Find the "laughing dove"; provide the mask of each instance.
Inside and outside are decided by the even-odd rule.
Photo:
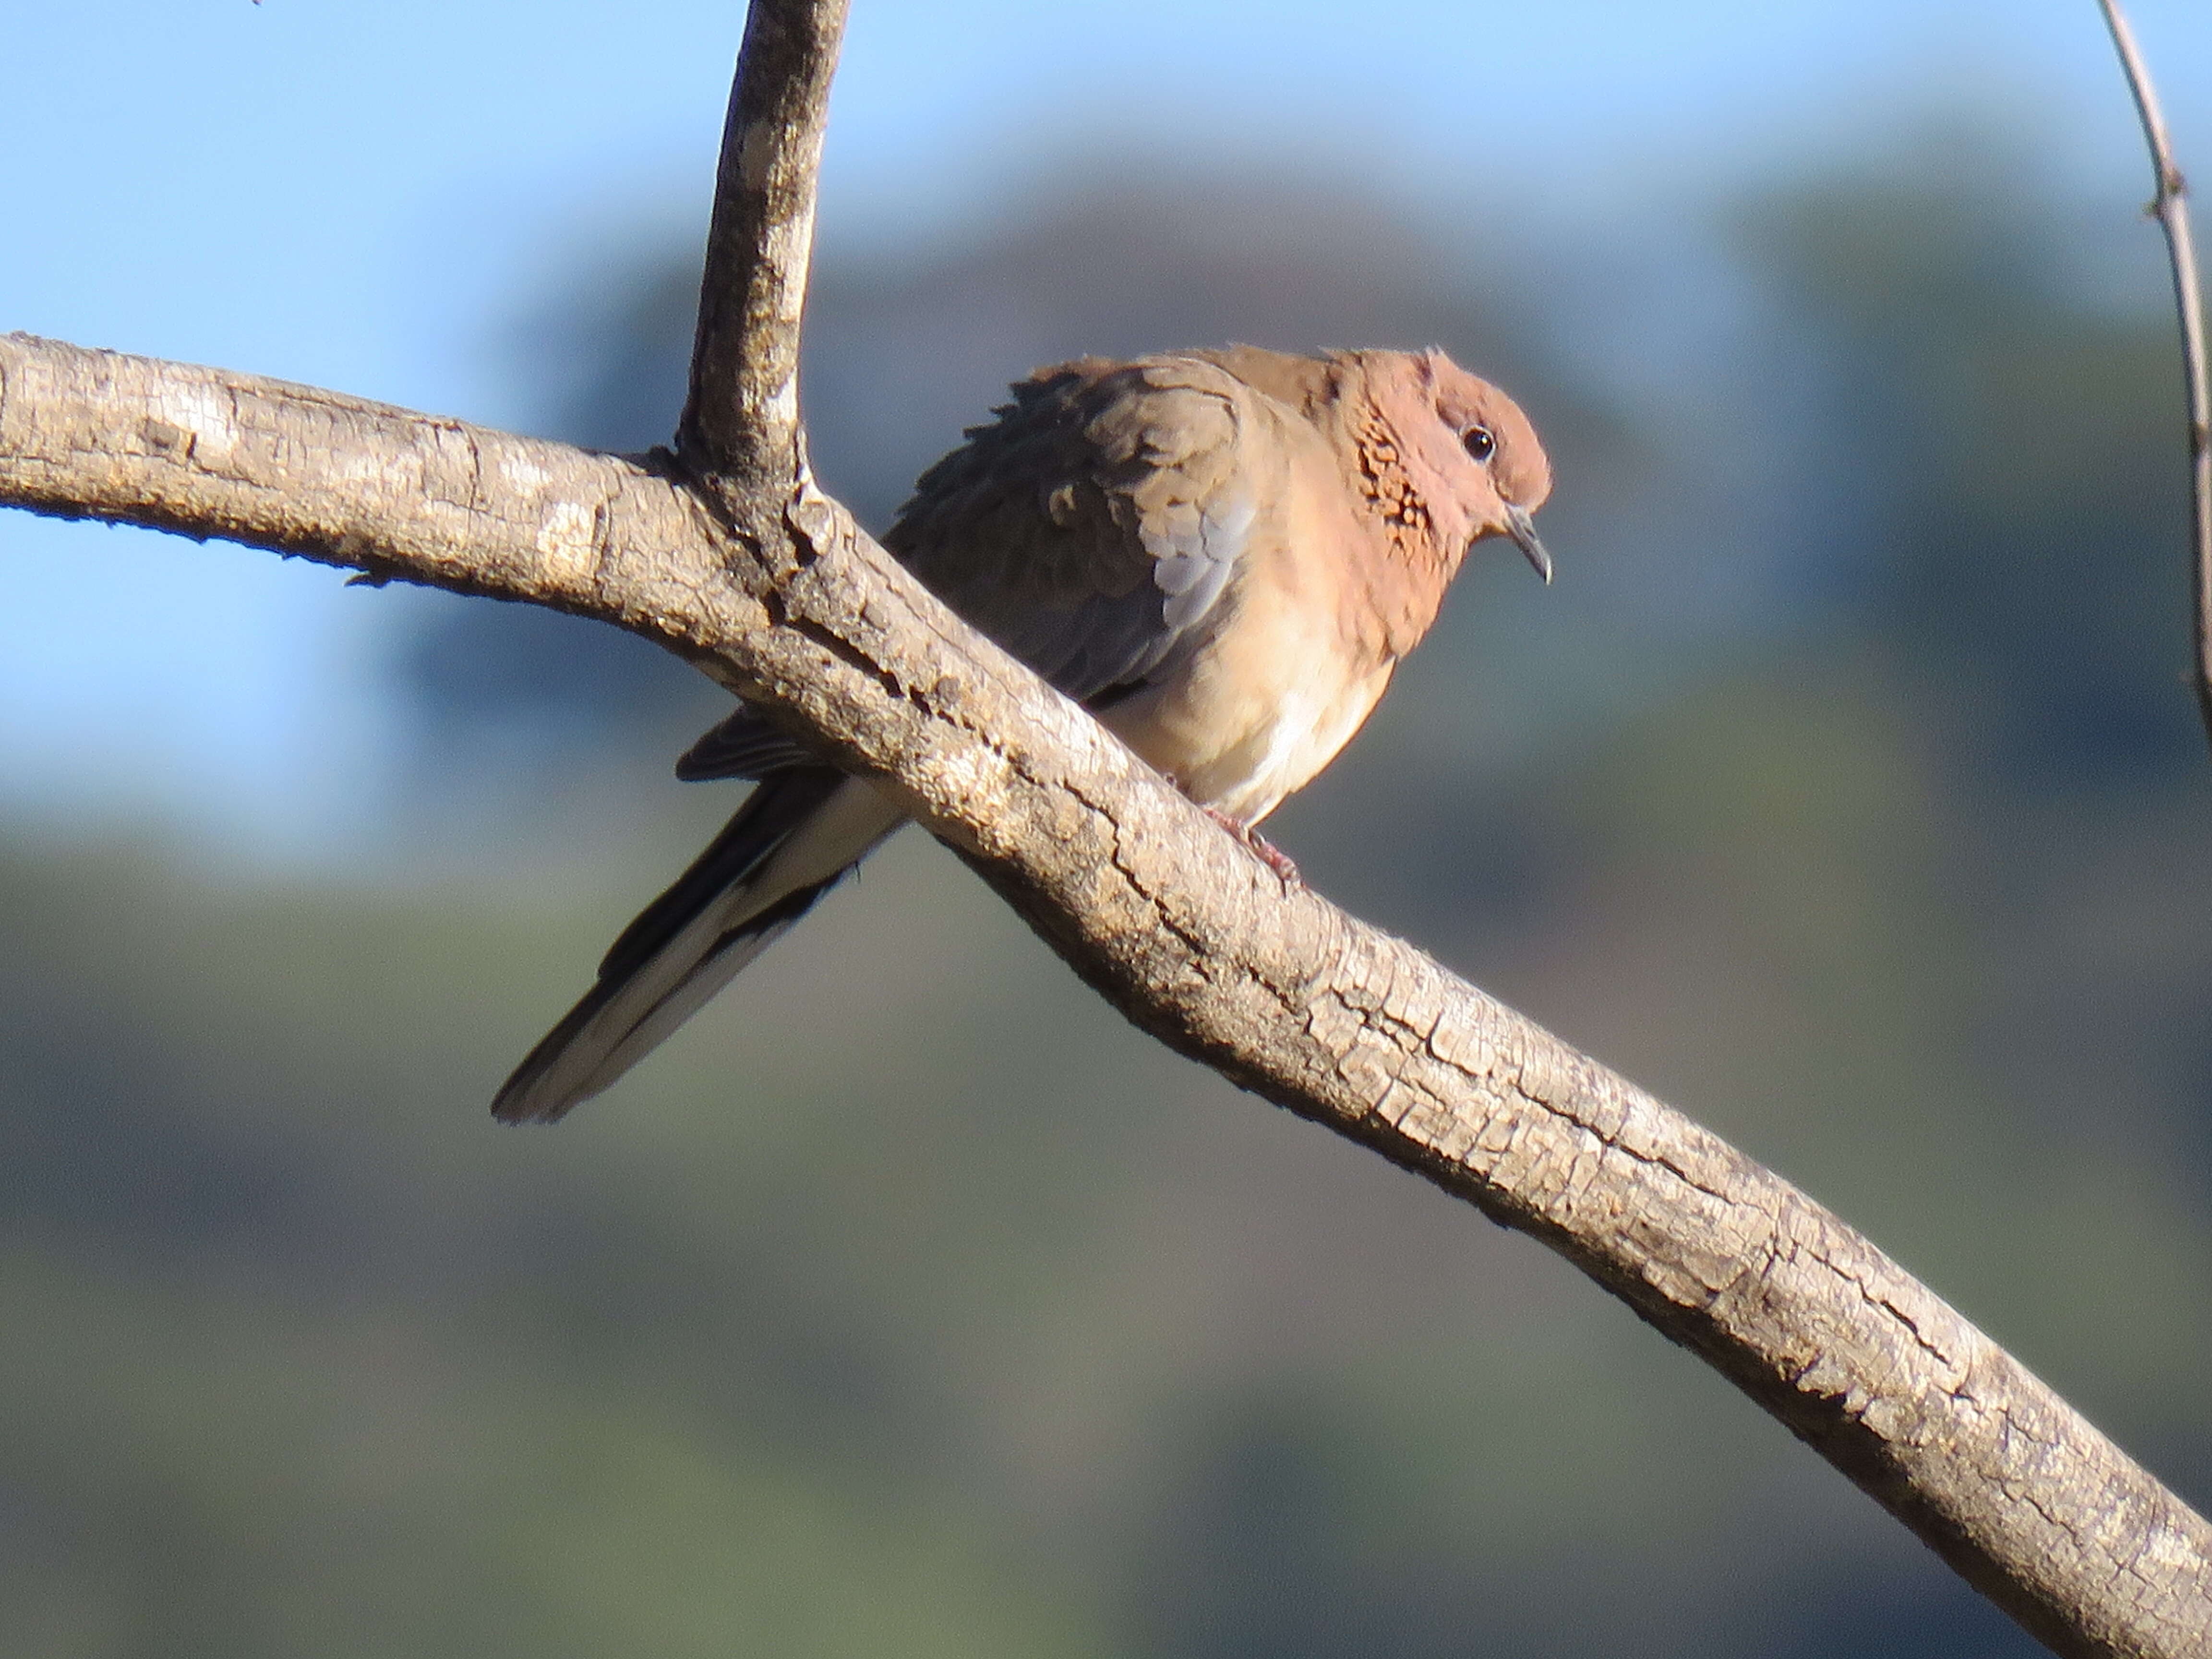
[[[883,544],[966,619],[1095,715],[1140,757],[1267,856],[1251,828],[1322,769],[1363,724],[1401,658],[1425,635],[1470,544],[1493,534],[1511,538],[1547,581],[1552,569],[1529,519],[1550,491],[1550,469],[1529,422],[1509,397],[1435,352],[1351,351],[1306,358],[1239,346],[1112,362],[1089,358],[1041,371],[1013,387],[1014,399],[923,475]],[[503,1121],[551,1121],[608,1086],[676,1029],[904,821],[896,807],[740,708],[679,761],[679,777],[757,779],[757,788],[696,861],[615,940],[589,993],[519,1066],[493,1103]]]

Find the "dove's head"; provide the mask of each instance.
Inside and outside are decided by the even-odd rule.
[[[1552,562],[1536,535],[1531,517],[1552,489],[1551,468],[1529,419],[1506,393],[1455,365],[1439,349],[1419,354],[1371,354],[1367,365],[1375,402],[1409,453],[1402,459],[1411,482],[1419,491],[1439,540],[1455,553],[1486,536],[1511,538],[1547,583],[1552,579]]]

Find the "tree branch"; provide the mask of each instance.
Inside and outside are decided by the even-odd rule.
[[[817,0],[803,6],[758,3],[750,6],[720,157],[687,404],[679,427],[676,450],[702,477],[793,476],[803,454],[798,404],[799,337],[812,242],[817,181],[831,85],[846,19],[848,0]]]
[[[2145,211],[2161,224],[2168,246],[2182,340],[2188,412],[2191,485],[2192,582],[2195,617],[2196,696],[2209,738],[2212,738],[2212,380],[2208,379],[2206,332],[2197,264],[2187,204],[2187,184],[2176,161],[2156,89],[2119,0],[2099,0],[2134,98],[2155,172],[2155,195]]]
[[[763,450],[792,405],[774,366],[793,361],[811,166],[782,204],[718,210],[717,224],[753,223],[757,252],[717,266],[752,274],[744,340],[702,321],[693,415],[720,385],[739,389],[702,430],[702,460],[735,455],[712,502],[656,468],[270,381],[11,337],[0,340],[0,503],[231,539],[433,586],[550,605],[615,623],[679,652],[838,763],[875,781],[979,870],[1078,972],[1142,1029],[1275,1103],[1357,1140],[1559,1250],[1662,1332],[1699,1354],[1930,1543],[1967,1578],[2063,1655],[2180,1659],[2212,1650],[2212,1529],[1995,1344],[1827,1210],[1714,1136],[1413,949],[1278,879],[1081,712],[963,624],[885,555],[805,475],[799,441]],[[746,67],[793,83],[738,90],[737,131],[757,108],[813,112],[781,136],[779,155],[817,155],[825,64],[817,51],[754,56],[753,39],[833,40],[836,0],[755,0]]]

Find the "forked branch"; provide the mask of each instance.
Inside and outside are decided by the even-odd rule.
[[[1140,1027],[1254,1091],[1378,1152],[1559,1251],[1668,1335],[1698,1353],[1936,1547],[1965,1576],[2063,1655],[2194,1659],[2212,1651],[2212,1529],[2010,1357],[1838,1218],[1754,1161],[1402,943],[1281,882],[1078,709],[963,624],[881,551],[806,476],[790,390],[827,79],[842,0],[757,0],[723,173],[713,270],[742,274],[742,295],[708,295],[682,475],[270,381],[11,337],[0,341],[0,503],[233,539],[439,586],[554,605],[617,623],[680,653],[842,766],[873,781],[976,868],[1082,975]],[[749,170],[756,119],[764,173]]]

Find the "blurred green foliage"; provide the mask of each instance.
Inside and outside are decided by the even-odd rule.
[[[216,879],[155,842],[83,849],[22,830],[0,846],[0,1653],[29,1656],[660,1654],[1261,1656],[2025,1655],[2034,1649],[1809,1453],[1555,1261],[1355,1149],[1255,1104],[1127,1030],[945,854],[905,837],[635,1078],[554,1133],[498,1130],[482,1109],[492,1085],[582,982],[605,939],[728,809],[727,794],[648,784],[714,694],[604,629],[458,603],[432,605],[400,678],[421,714],[414,829],[439,873],[410,885]],[[2212,1157],[2209,774],[2184,690],[2178,380],[2154,285],[2124,305],[2083,258],[2080,216],[2020,169],[1945,150],[1748,204],[1724,233],[1750,288],[1736,412],[1686,386],[1677,422],[1560,346],[1505,272],[1355,204],[1296,195],[1090,192],[934,264],[824,270],[813,312],[809,398],[824,473],[875,516],[1011,374],[1056,355],[1200,342],[1442,343],[1525,394],[1560,453],[1560,595],[1480,562],[1369,733],[1279,824],[1315,885],[1419,942],[1795,1176],[1918,1270],[2187,1493],[2212,1498]],[[679,394],[689,282],[680,261],[605,284],[538,344],[573,366],[549,423],[618,447],[660,437]],[[1724,505],[1745,455],[1790,480],[1756,516]],[[1728,591],[1777,571],[1790,603],[1747,623]]]

